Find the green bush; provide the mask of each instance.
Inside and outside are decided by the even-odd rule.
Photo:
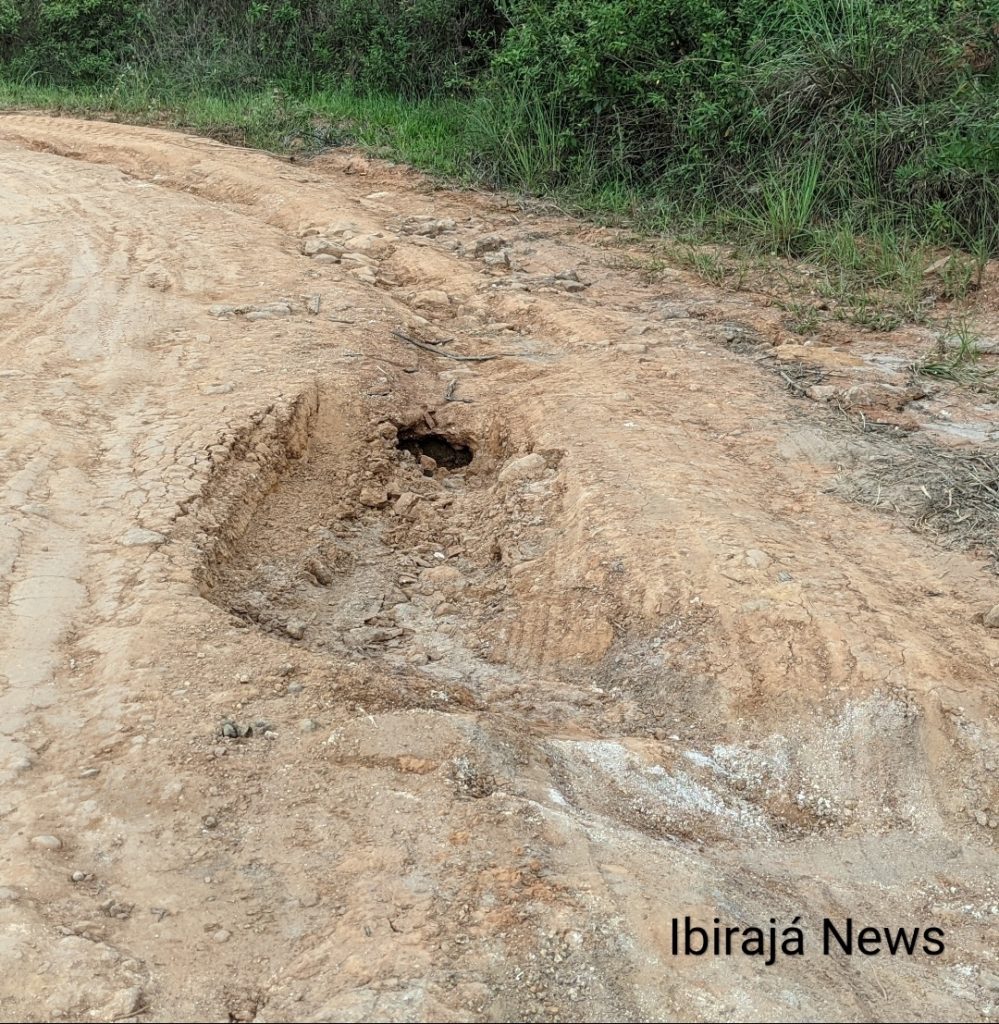
[[[0,0],[0,72],[8,78],[117,88],[133,81],[165,97],[205,93],[225,96],[275,85],[298,97],[326,89],[407,97],[450,96],[467,103],[467,123],[459,129],[467,160],[492,179],[534,190],[569,189],[580,195],[618,196],[638,188],[663,210],[746,230],[783,253],[806,252],[813,236],[833,237],[840,222],[860,231],[889,227],[945,242],[999,250],[999,0],[394,0]]]
[[[121,64],[133,56],[135,43],[140,37],[145,5],[139,0],[0,0],[0,54],[14,75],[38,75],[56,81],[87,80],[112,75]]]

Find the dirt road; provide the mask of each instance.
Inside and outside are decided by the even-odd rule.
[[[780,325],[759,300],[710,292],[677,270],[645,275],[619,235],[486,197],[436,190],[414,173],[343,153],[302,165],[158,130],[14,114],[0,118],[0,418],[0,850],[0,1016],[4,1020],[272,1021],[661,1020],[992,1020],[999,1012],[997,632],[981,620],[999,596],[986,562],[841,495],[842,473],[864,462],[867,440],[838,409],[804,399],[762,358]],[[805,955],[673,956],[670,921],[688,915],[702,925],[802,927]],[[943,929],[944,954],[823,955],[822,919],[839,926]],[[817,346],[812,358],[850,366],[864,384],[864,360]]]

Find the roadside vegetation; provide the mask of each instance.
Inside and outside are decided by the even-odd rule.
[[[281,151],[317,151],[350,142],[446,176],[544,196],[664,239],[663,259],[680,260],[712,282],[736,288],[769,280],[797,330],[807,335],[819,316],[835,316],[874,328],[927,319],[940,302],[961,304],[978,288],[988,260],[999,252],[999,0],[463,0],[0,0],[0,105],[41,107],[189,128],[224,140]]]

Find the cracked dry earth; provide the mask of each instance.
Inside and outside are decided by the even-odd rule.
[[[675,270],[651,280],[623,264],[610,232],[492,198],[436,189],[413,172],[342,153],[303,165],[159,130],[10,114],[1,118],[0,512],[0,1017],[9,1021],[989,1020],[999,1014],[995,826],[999,824],[998,635],[981,621],[999,593],[985,560],[944,546],[899,519],[847,501],[834,488],[851,436],[837,411],[799,399],[735,335],[777,330],[753,296],[723,296]],[[671,917],[745,925],[802,920],[805,957],[674,958],[669,950]],[[944,956],[821,956],[819,924],[824,916],[882,927],[942,927]]]

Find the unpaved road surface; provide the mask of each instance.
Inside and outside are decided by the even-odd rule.
[[[3,1020],[277,1021],[724,1020],[991,1020],[999,1013],[997,631],[982,623],[999,590],[985,562],[840,495],[834,483],[861,440],[840,411],[804,399],[738,338],[767,332],[769,313],[752,298],[715,295],[679,272],[642,275],[607,231],[430,185],[414,173],[341,153],[304,165],[154,130],[14,114],[0,118],[0,587],[0,1014]],[[739,926],[801,923],[805,956],[672,956],[671,919]],[[863,926],[943,929],[944,955],[822,955],[822,918]]]

